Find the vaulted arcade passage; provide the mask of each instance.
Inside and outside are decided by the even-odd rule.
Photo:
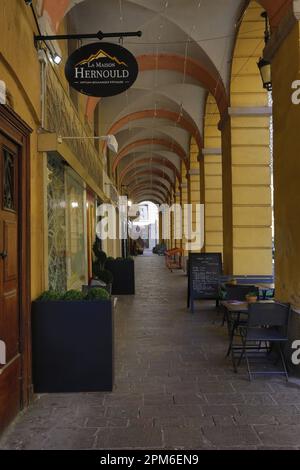
[[[32,380],[30,336],[30,303],[46,291],[71,290],[75,296],[93,280],[94,242],[101,229],[103,203],[120,215],[119,197],[127,197],[125,223],[116,226],[116,236],[101,239],[101,248],[109,258],[126,258],[130,251],[127,233],[135,217],[129,216],[129,208],[146,200],[164,208],[174,205],[181,209],[170,213],[170,238],[162,230],[163,212],[159,214],[158,244],[165,249],[176,248],[181,267],[186,270],[189,253],[221,253],[224,276],[250,282],[253,278],[267,280],[275,290],[275,300],[291,305],[289,344],[299,339],[300,284],[299,161],[299,106],[291,101],[291,94],[300,79],[299,48],[300,0],[32,0],[3,0],[0,21],[0,137],[0,197],[0,415],[5,426],[32,399]],[[211,331],[212,305],[206,304],[201,318],[186,311],[186,273],[168,273],[160,257],[145,256],[137,258],[137,296],[119,301],[118,370],[116,394],[95,398],[83,395],[66,404],[66,415],[62,410],[65,397],[47,398],[36,407],[38,420],[58,420],[72,427],[63,447],[114,445],[116,440],[129,446],[180,447],[188,444],[179,428],[183,427],[190,442],[200,446],[208,442],[208,447],[238,446],[288,445],[287,435],[258,429],[254,426],[297,425],[298,403],[282,410],[281,385],[262,382],[249,397],[243,383],[234,376],[228,383],[221,372],[229,365],[224,358],[225,333],[221,326],[214,337]],[[68,57],[91,40],[77,40],[74,34],[142,31],[142,36],[109,38],[115,47],[122,44],[136,59],[139,70],[137,80],[124,92],[113,96],[86,94],[71,86],[64,72]],[[117,80],[128,75],[125,64],[122,72],[97,68],[84,69],[80,61],[76,73],[93,81],[100,76]],[[56,433],[47,428],[45,436],[21,437],[23,447],[38,445],[57,446]],[[35,35],[73,35],[69,40],[33,41]],[[257,62],[270,72],[269,91]],[[141,421],[147,429],[143,438],[138,432]],[[298,438],[290,438],[291,446],[299,446]],[[223,424],[229,425],[230,432],[221,432]],[[266,415],[260,405],[271,407]],[[219,411],[228,404],[226,416]],[[195,439],[193,429],[202,428]],[[28,420],[29,436],[34,428]],[[101,416],[92,415],[96,406]],[[251,406],[258,402],[258,412]],[[291,357],[290,345],[285,353]],[[292,371],[299,374],[299,365]]]

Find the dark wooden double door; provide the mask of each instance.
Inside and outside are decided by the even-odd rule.
[[[5,345],[6,353],[5,364],[0,364],[0,433],[6,427],[19,411],[22,406],[22,366],[21,337],[22,333],[21,323],[19,266],[20,252],[19,234],[21,230],[19,214],[19,171],[20,147],[0,131],[0,341]]]

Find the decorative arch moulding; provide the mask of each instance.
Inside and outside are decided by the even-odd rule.
[[[64,17],[72,8],[86,0],[39,0],[38,5],[39,9],[42,13],[47,12],[47,13],[51,19],[52,23],[56,30],[57,30],[60,24]],[[268,13],[272,27],[276,27],[289,10],[293,9],[297,11],[299,4],[298,0],[257,0],[261,5]],[[245,9],[249,6],[247,5]]]
[[[149,181],[147,186],[147,184],[140,184],[135,185],[130,188],[129,187],[128,193],[131,194],[142,190],[149,189]],[[162,193],[167,196],[171,196],[171,191],[163,187],[159,184],[154,183],[156,182],[151,181],[151,188],[159,190]]]
[[[202,146],[202,139],[199,131],[196,126],[192,121],[188,119],[176,112],[164,109],[153,109],[149,110],[143,110],[134,112],[125,116],[124,116],[115,123],[112,126],[106,134],[115,134],[121,130],[124,126],[131,122],[140,120],[157,118],[158,119],[165,119],[175,123],[185,130],[194,137],[196,141],[199,148],[203,147]]]
[[[175,153],[184,163],[187,170],[189,166],[189,162],[186,154],[182,147],[178,144],[174,142],[168,140],[162,139],[143,139],[131,143],[121,150],[114,161],[112,169],[114,173],[117,167],[121,160],[136,149],[143,146],[148,146],[159,145],[164,147],[168,150]]]
[[[126,184],[127,188],[131,187],[133,184],[140,185],[144,185],[148,183],[150,181],[154,183],[159,185],[162,188],[168,191],[172,188],[174,187],[171,181],[168,180],[160,175],[157,175],[153,174],[150,178],[149,176],[149,172],[144,172],[146,173],[140,173],[137,178],[134,177],[126,182]],[[159,178],[163,179],[163,181],[162,182]],[[153,176],[158,176],[156,177]]]
[[[228,105],[228,101],[226,91],[222,80],[217,70],[214,75],[210,72],[199,62],[191,58],[185,58],[185,56],[165,54],[160,54],[158,55],[142,55],[137,57],[140,72],[146,71],[165,70],[171,71],[188,75],[199,82],[199,84],[208,90],[215,98],[221,116],[227,111]],[[100,98],[92,97],[88,97],[86,104],[86,114],[88,119],[91,120],[96,107],[100,100]]]
[[[135,199],[135,198],[140,201],[149,199],[149,196],[151,200],[153,197],[158,199],[160,201],[160,205],[161,204],[167,203],[166,202],[163,196],[155,191],[153,190],[146,190],[142,192],[134,195],[133,194],[133,199]]]
[[[149,174],[149,170],[143,170],[135,173],[127,183],[126,185],[128,186],[134,182],[139,178],[143,177],[147,177],[141,179],[145,180],[147,178],[149,178],[150,174],[157,176],[167,181],[170,185],[173,190],[175,190],[175,185],[171,178],[161,170],[156,169],[158,168],[153,168]]]
[[[267,12],[269,17],[272,30],[275,31],[287,15],[291,15],[296,20],[300,20],[300,7],[299,0],[258,0],[258,2]],[[77,5],[86,0],[38,0],[38,11],[49,19],[50,22],[54,31],[57,32],[60,24],[68,12]],[[225,103],[221,104],[224,109],[226,108]],[[248,7],[248,4],[245,5],[245,11]],[[226,92],[223,96],[226,97]]]
[[[146,186],[142,188],[134,187],[129,191],[129,195],[132,196],[143,193],[146,191],[154,191],[162,197],[166,199],[171,198],[171,193],[167,191],[163,191],[159,186],[153,185],[154,186],[150,185],[151,186]]]
[[[121,185],[123,181],[127,174],[128,173],[132,170],[140,166],[145,165],[152,163],[155,163],[164,166],[169,169],[173,171],[178,181],[181,181],[181,176],[178,170],[174,164],[167,159],[163,157],[147,157],[149,158],[145,158],[137,159],[132,162],[131,162],[122,170],[120,174],[119,179]]]

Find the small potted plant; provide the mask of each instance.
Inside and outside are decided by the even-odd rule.
[[[257,302],[258,299],[257,292],[253,291],[250,291],[246,296],[246,301],[249,303],[253,303]]]
[[[36,301],[32,302],[32,336],[33,382],[35,393],[64,393],[104,391],[111,391],[113,387],[113,346],[114,342],[113,319],[113,307],[109,293],[104,288],[93,288],[83,292],[71,290],[66,292],[48,291],[42,294]]]

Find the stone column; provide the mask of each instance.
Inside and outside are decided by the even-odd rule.
[[[199,162],[199,149],[197,144],[192,137],[190,148],[190,162],[189,179],[190,183],[189,188],[190,192],[189,197],[189,201],[192,206],[192,228],[193,232],[197,233],[197,237],[201,238],[199,231],[196,227],[197,215],[199,218],[199,205],[203,203],[204,196],[203,192],[204,190],[203,171],[201,174],[200,167],[202,163],[201,160]],[[195,247],[190,251],[195,252],[200,252],[203,248],[200,243],[195,243]],[[200,230],[203,230],[203,227],[200,227]]]
[[[204,169],[205,187],[205,252],[218,252],[223,253],[223,225],[222,202],[222,164],[221,133],[218,127],[220,116],[215,99],[211,94],[207,99],[204,126],[204,148],[202,151]]]
[[[186,261],[188,257],[188,252],[186,249],[186,245],[188,241],[186,237],[185,228],[184,206],[189,203],[189,196],[190,192],[189,187],[189,176],[186,172],[186,168],[183,162],[181,163],[182,167],[182,171],[181,194],[182,217],[182,247],[184,251],[183,258],[183,267],[185,270],[186,266]]]

